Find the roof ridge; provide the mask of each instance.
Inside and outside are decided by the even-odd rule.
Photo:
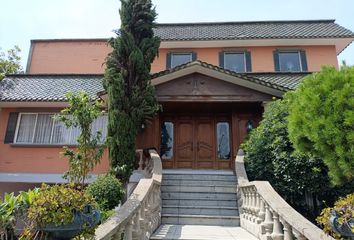
[[[274,23],[321,23],[319,22],[328,23],[334,23],[336,19],[310,19],[306,20],[269,20],[249,21],[223,21],[217,22],[219,21],[211,22],[190,22],[170,23],[156,23],[156,26],[174,26],[193,25],[218,25],[239,24],[260,24],[265,23],[263,24]]]

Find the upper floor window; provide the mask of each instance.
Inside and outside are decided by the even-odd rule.
[[[286,72],[299,72],[308,71],[307,66],[306,55],[304,51],[296,50],[291,50],[289,51],[278,51],[274,52],[275,71]]]
[[[61,145],[66,144],[73,145],[77,144],[77,138],[80,133],[79,127],[72,127],[68,128],[61,122],[53,119],[54,113],[19,113],[18,118],[16,129],[14,137],[14,143],[23,144],[46,144]],[[104,115],[99,117],[93,122],[92,126],[92,134],[96,134],[100,130],[102,134],[102,140],[106,139],[107,133],[107,117],[108,116]]]
[[[220,67],[236,72],[241,72],[239,73],[247,72],[251,72],[251,57],[249,52],[221,52],[219,57],[220,59]]]
[[[174,53],[168,53],[167,56],[167,69],[170,69],[183,64],[197,60],[196,59],[196,53],[192,52],[178,52]]]

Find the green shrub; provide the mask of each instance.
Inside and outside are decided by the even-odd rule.
[[[295,150],[288,137],[287,121],[288,111],[288,102],[283,100],[278,100],[268,104],[263,119],[258,127],[252,130],[247,141],[242,146],[245,151],[245,160],[247,172],[251,180],[268,180],[276,190],[292,205],[303,214],[310,213],[306,204],[305,198],[305,194],[310,193],[318,196],[322,194],[325,195],[330,189],[329,179],[326,168],[321,159],[309,156]],[[318,212],[314,212],[309,218],[313,219]]]
[[[87,192],[89,192],[94,198],[99,205],[102,210],[107,210],[112,209],[117,206],[118,206],[124,196],[125,192],[121,183],[117,178],[110,174],[106,174],[98,177],[97,180],[90,184],[87,188]]]
[[[303,152],[307,152],[322,159],[329,169],[329,173],[334,184],[340,185],[354,181],[354,76],[354,67],[349,67],[345,66],[338,70],[333,67],[325,67],[319,72],[306,77],[295,91],[287,94],[286,98],[290,99],[289,112],[289,135],[290,139],[294,144],[295,148]]]

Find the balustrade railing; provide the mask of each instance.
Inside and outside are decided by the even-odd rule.
[[[144,171],[144,172],[148,178],[141,179],[136,187],[125,203],[116,211],[112,217],[98,227],[95,234],[95,239],[100,240],[129,240],[133,239],[142,240],[147,240],[160,224],[161,220],[161,191],[162,169],[161,160],[158,154],[153,150],[149,150],[145,155],[143,151],[140,152],[139,168]]]
[[[241,227],[245,229],[261,240],[297,240],[307,239],[309,240],[334,239],[327,235],[320,229],[300,214],[287,203],[273,188],[268,181],[255,181],[249,182],[248,180],[243,161],[244,155],[242,150],[240,150],[235,161],[235,167],[238,183],[238,193],[240,213],[240,219]]]

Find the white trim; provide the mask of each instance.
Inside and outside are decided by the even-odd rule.
[[[0,173],[0,184],[1,182],[10,183],[40,183],[44,182],[45,183],[65,183],[68,181],[64,179],[62,174],[52,173]],[[88,183],[92,182],[97,178],[97,174],[90,174],[91,177],[87,180]]]
[[[18,101],[14,101],[12,102],[0,102],[0,107],[5,108],[25,108],[29,107],[34,108],[64,108],[68,106],[68,103],[66,102],[42,102]]]
[[[223,47],[223,48],[236,46],[241,47],[264,46],[273,46],[277,47],[282,46],[326,46],[335,46],[337,55],[343,51],[354,39],[352,36],[347,38],[323,38],[301,39],[256,39],[234,40],[209,40],[187,41],[162,41],[159,48],[204,48]]]

